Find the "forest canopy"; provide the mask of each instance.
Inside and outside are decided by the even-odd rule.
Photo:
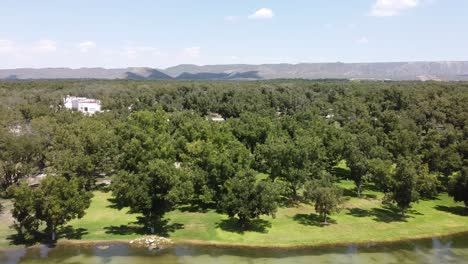
[[[42,173],[68,181],[69,192],[77,195],[70,198],[82,201],[79,210],[71,216],[56,211],[58,222],[47,221],[50,231],[76,216],[81,218],[84,208],[89,207],[90,192],[96,189],[103,178],[112,181],[110,188],[118,205],[142,214],[141,222],[153,233],[165,214],[178,204],[189,204],[203,208],[213,208],[239,219],[240,226],[247,227],[249,221],[262,215],[274,215],[280,202],[303,200],[314,202],[326,222],[327,216],[338,210],[342,192],[336,186],[336,176],[354,180],[358,197],[367,186],[373,186],[386,194],[386,200],[401,209],[402,215],[420,198],[430,198],[446,190],[457,200],[467,203],[466,174],[468,163],[468,82],[387,82],[332,80],[311,81],[295,80],[257,81],[253,82],[129,81],[68,80],[64,81],[0,81],[0,189],[3,195],[17,200],[15,204],[35,207],[20,199],[33,199],[26,192],[24,183],[34,175]],[[66,95],[81,96],[101,100],[104,111],[90,116],[65,109],[63,99]],[[30,221],[19,227],[38,227],[37,220],[31,218],[30,210],[15,208],[19,220]],[[337,175],[334,167],[343,162],[350,170],[349,175]],[[68,185],[62,181],[48,180],[50,193],[56,193],[55,186]],[[225,122],[215,122],[210,119],[213,114],[220,115]]]

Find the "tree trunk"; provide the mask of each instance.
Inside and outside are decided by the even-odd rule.
[[[51,239],[52,241],[56,241],[56,233],[55,228],[53,225],[51,228]]]
[[[241,229],[241,230],[245,230],[247,223],[247,218],[244,216],[238,215],[239,218],[238,223],[238,224]]]
[[[406,208],[402,208],[402,216],[405,217],[406,217]]]
[[[357,185],[357,197],[360,198],[361,196],[361,185],[359,185],[361,184]]]
[[[293,200],[297,200],[298,196],[297,194],[297,190],[295,186],[292,187]]]
[[[327,219],[327,214],[324,214],[324,223],[327,224],[328,224]]]

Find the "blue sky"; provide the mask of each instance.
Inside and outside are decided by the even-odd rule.
[[[439,60],[468,60],[468,0],[254,0],[126,0],[2,0],[0,10],[0,68],[39,67],[119,67],[142,66],[163,68],[183,63],[204,64],[332,62],[420,61]]]

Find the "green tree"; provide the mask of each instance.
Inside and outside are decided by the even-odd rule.
[[[36,208],[38,192],[33,189],[23,182],[22,184],[16,185],[11,186],[8,190],[10,196],[13,197],[13,204],[12,215],[15,220],[14,225],[13,225],[22,240],[30,242],[34,240],[34,237],[39,228],[40,222],[36,215]]]
[[[412,203],[419,200],[418,185],[417,187],[418,174],[413,160],[402,158],[400,157],[397,162],[396,170],[392,178],[390,193],[387,193],[386,201],[395,202],[397,206],[401,209],[402,215],[405,216],[406,210],[410,207]]]
[[[63,177],[57,176],[55,177],[47,177],[42,181],[40,186],[37,190],[38,194],[37,200],[39,204],[36,205],[36,217],[46,223],[46,230],[51,236],[52,241],[55,241],[57,228],[61,227],[71,220],[77,218],[82,218],[85,214],[85,210],[89,207],[93,193],[88,192],[81,188],[82,184],[79,179],[74,178],[70,181]]]
[[[393,163],[391,160],[373,159],[369,161],[369,169],[368,173],[372,181],[378,189],[384,192],[388,192],[390,190],[392,177]]]
[[[312,175],[318,172],[325,167],[324,158],[324,149],[320,138],[304,135],[300,135],[294,140],[285,135],[280,136],[272,136],[267,139],[266,143],[257,147],[256,156],[258,166],[263,172],[268,173],[273,180],[279,178],[288,184],[290,191],[289,197],[295,199],[298,197],[298,191],[303,185],[306,180]]]
[[[417,190],[419,194],[423,197],[428,198],[434,198],[438,193],[439,188],[441,188],[441,183],[438,179],[436,175],[430,173],[428,164],[422,164],[419,168],[417,182]]]
[[[322,171],[319,179],[315,179],[307,182],[305,186],[304,194],[304,198],[309,201],[313,202],[315,207],[315,211],[320,214],[324,222],[324,223],[328,223],[328,216],[340,210],[340,206],[342,202],[342,190],[337,187],[333,182],[333,177],[327,172]]]
[[[232,128],[233,135],[246,145],[247,148],[253,153],[257,144],[262,144],[266,141],[268,134],[272,128],[272,123],[270,119],[253,113],[242,113],[239,118],[234,118],[229,120],[230,125]]]
[[[449,186],[449,195],[453,197],[456,202],[464,202],[465,205],[468,209],[468,168],[464,167],[462,171],[456,176],[451,179]]]
[[[132,213],[141,213],[143,216],[143,224],[150,229],[152,234],[159,226],[164,214],[172,209],[174,205],[182,201],[186,200],[191,187],[189,182],[183,180],[179,170],[176,169],[173,164],[159,159],[155,159],[146,164],[139,169],[138,173],[124,171],[120,171],[114,178],[111,187],[114,196],[119,206],[124,207],[129,206]]]
[[[70,124],[65,123],[60,126],[56,126],[52,135],[53,137],[47,154],[47,158],[50,162],[50,170],[57,174],[63,175],[68,178],[75,177],[80,177],[85,179],[87,190],[93,189],[97,177],[104,174],[109,175],[117,163],[116,158],[118,153],[117,146],[118,146],[114,128],[105,121],[98,120],[97,117],[91,117],[73,116]]]
[[[191,172],[191,181],[194,185],[194,202],[200,203],[205,206],[218,203],[221,198],[223,184],[228,180],[236,175],[237,172],[246,170],[250,168],[252,161],[251,154],[245,146],[229,133],[225,131],[214,130],[211,136],[204,140],[197,140],[186,144],[186,151],[182,156],[182,160],[183,164],[187,164],[187,166]]]
[[[23,183],[18,186],[14,186],[10,189],[14,203],[13,216],[17,221],[15,225],[20,234],[32,234],[37,231],[41,223],[45,223],[46,227],[46,231],[51,237],[52,242],[56,240],[57,229],[64,225],[72,219],[83,217],[86,209],[90,206],[92,194],[83,189],[80,180],[75,178],[68,180],[61,176],[49,176],[42,181],[39,187],[32,189]]]
[[[118,205],[122,207],[127,206],[134,212],[143,214],[142,223],[154,233],[166,212],[172,209],[175,204],[187,199],[192,185],[181,171],[176,168],[174,164],[176,154],[173,137],[169,133],[168,115],[160,109],[152,112],[146,111],[136,112],[131,115],[123,127],[118,129],[121,141],[120,169],[115,176],[111,185],[112,192]]]
[[[384,148],[379,145],[377,137],[369,132],[360,132],[361,133],[352,136],[346,147],[345,156],[347,165],[350,169],[350,175],[356,186],[357,196],[360,197],[365,183],[373,177],[372,173],[383,173],[382,169],[384,165],[376,160],[387,160],[388,153],[386,152]],[[380,170],[374,166],[381,167]]]
[[[248,226],[249,220],[258,218],[262,215],[270,215],[274,217],[277,209],[280,196],[279,188],[273,183],[267,180],[256,182],[255,174],[254,171],[243,171],[236,174],[236,176],[226,181],[223,186],[224,191],[220,205],[221,210],[228,214],[230,218],[237,216],[239,225],[243,230]]]
[[[0,187],[5,189],[11,185],[16,183],[21,179],[29,175],[33,172],[38,169],[38,164],[40,159],[42,142],[40,137],[35,134],[29,134],[31,133],[16,135],[6,130],[0,128]]]

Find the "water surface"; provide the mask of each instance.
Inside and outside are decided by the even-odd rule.
[[[221,264],[232,263],[352,263],[468,263],[468,234],[449,237],[427,239],[415,241],[384,244],[354,245],[330,247],[318,247],[303,249],[262,249],[230,248],[210,246],[191,246],[179,245],[169,250],[160,253],[148,251],[147,249],[132,247],[124,243],[88,245],[70,244],[61,244],[52,248],[45,246],[25,249],[25,248],[0,251],[0,263],[14,264],[19,263],[57,263],[74,264],[89,263],[124,264],[133,263],[137,264],[156,263],[217,263]]]

